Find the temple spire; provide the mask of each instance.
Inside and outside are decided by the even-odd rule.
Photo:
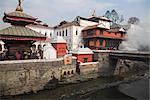
[[[92,15],[92,17],[95,17],[96,16],[96,12],[94,8]]]
[[[24,12],[23,11],[23,10],[21,6],[21,5],[23,1],[24,0],[18,0],[18,5],[16,9],[16,11]]]

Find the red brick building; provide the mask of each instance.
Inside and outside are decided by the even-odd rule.
[[[91,49],[99,50],[102,49],[118,49],[119,45],[122,41],[123,40],[126,38],[126,33],[124,29],[119,27],[111,28],[109,29],[105,28],[102,24],[100,25],[89,26],[83,29],[82,34],[83,39],[85,46],[90,48]]]
[[[91,49],[87,48],[79,48],[75,50],[73,50],[72,55],[78,58],[77,59],[77,60],[83,63],[90,62],[94,61],[93,60],[93,53]]]
[[[56,37],[58,38],[53,39],[51,43],[52,43],[52,45],[57,51],[57,57],[62,57],[66,55],[67,47],[67,42],[62,38],[64,37],[58,36]]]

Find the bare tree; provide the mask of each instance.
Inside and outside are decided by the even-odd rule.
[[[111,12],[108,10],[106,12],[104,16],[108,18],[113,22],[111,23],[120,23],[124,21],[124,19],[123,15],[119,15],[114,8]]]
[[[111,14],[109,10],[107,10],[104,16],[108,18],[110,18]]]
[[[139,18],[135,17],[130,17],[128,21],[128,24],[139,24],[140,20]]]
[[[113,9],[111,12],[111,19],[113,23],[117,23],[118,19],[119,21],[119,16],[117,12]]]
[[[120,17],[120,22],[119,20],[120,23],[124,21],[124,18],[122,14]]]

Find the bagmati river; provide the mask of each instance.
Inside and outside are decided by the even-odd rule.
[[[71,84],[67,85],[59,86],[57,88],[50,90],[43,90],[36,93],[30,93],[22,95],[14,96],[9,96],[1,97],[1,100],[9,99],[14,100],[149,100],[149,78],[143,79],[128,84],[121,84],[120,86],[116,86],[103,89],[96,89],[96,87],[100,84],[104,83],[109,80],[105,80],[100,78],[99,79],[91,80],[89,81],[76,84]],[[93,90],[84,93],[84,89],[85,90],[88,88]],[[121,91],[124,91],[122,92],[120,92],[119,88],[121,88]],[[93,88],[95,89],[92,89]],[[76,94],[77,93],[79,94]]]

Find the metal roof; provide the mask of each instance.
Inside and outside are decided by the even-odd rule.
[[[0,30],[0,36],[14,36],[27,37],[37,37],[42,38],[40,37],[45,38],[45,36],[40,33],[36,32],[37,31],[32,30],[29,28],[21,26],[13,26]]]
[[[38,19],[36,18],[31,16],[23,12],[17,11],[16,11],[9,13],[5,13],[6,16],[19,17],[20,18],[33,19]]]

